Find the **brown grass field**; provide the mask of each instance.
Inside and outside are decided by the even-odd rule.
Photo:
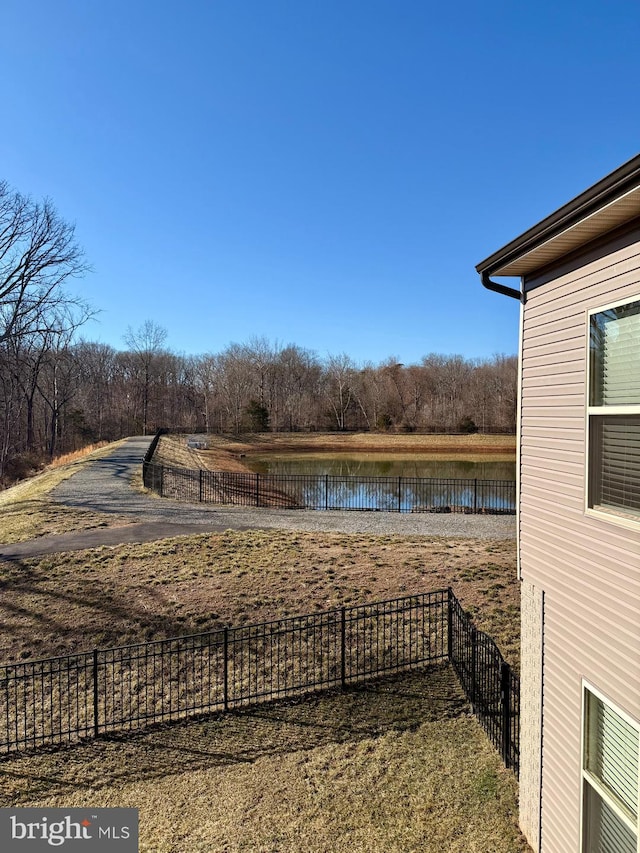
[[[439,668],[295,701],[272,703],[219,716],[58,748],[6,757],[0,761],[0,795],[4,806],[131,806],[140,809],[141,851],[148,853],[292,853],[303,850],[312,853],[524,853],[529,849],[517,828],[517,784],[472,716],[448,667]],[[478,625],[496,639],[507,659],[517,667],[519,658],[519,610],[514,541],[303,533],[287,531],[229,531],[139,545],[125,545],[0,564],[0,661],[25,660],[82,649],[197,632],[436,589],[450,585]],[[45,485],[40,484],[37,499],[47,506]],[[34,494],[24,489],[25,515]],[[21,502],[16,497],[10,504],[19,517]]]
[[[513,540],[450,540],[437,538],[330,534],[271,530],[267,531],[231,531],[62,554],[0,565],[0,659],[3,663],[193,633],[279,618],[402,596],[452,586],[464,608],[473,614],[477,625],[495,637],[507,659],[517,667],[519,643],[518,587],[514,572],[515,546]]]

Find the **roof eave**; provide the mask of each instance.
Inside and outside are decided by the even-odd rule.
[[[640,215],[640,153],[578,196],[531,228],[477,265],[475,270],[482,275],[525,275],[552,262],[578,247]]]

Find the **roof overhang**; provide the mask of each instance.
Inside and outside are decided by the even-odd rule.
[[[573,251],[640,216],[640,154],[619,168],[476,266],[479,274],[505,276],[525,276],[551,264]]]

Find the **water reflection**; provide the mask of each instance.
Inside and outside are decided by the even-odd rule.
[[[507,462],[433,459],[428,457],[409,457],[351,456],[332,454],[331,455],[263,457],[246,460],[255,473],[255,480],[246,491],[255,493],[255,504],[266,506],[294,506],[321,509],[360,509],[408,512],[515,512],[515,463]],[[247,478],[253,475],[227,475]]]
[[[399,456],[386,457],[376,454],[351,456],[339,454],[323,455],[300,455],[248,457],[242,461],[254,472],[285,475],[296,474],[371,477],[399,477],[490,480],[515,480],[516,468],[515,462],[469,461],[457,459],[435,460],[431,457],[411,456]]]

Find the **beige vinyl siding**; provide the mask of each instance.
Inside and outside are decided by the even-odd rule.
[[[545,592],[542,793],[542,853],[578,852],[580,843],[582,678],[587,679],[634,719],[640,720],[640,525],[626,528],[606,519],[585,514],[586,436],[586,388],[588,311],[623,300],[631,301],[640,297],[640,233],[637,242],[609,252],[605,248],[587,255],[583,267],[577,260],[535,282],[529,282],[523,321],[522,380],[520,431],[520,570],[523,581]]]

